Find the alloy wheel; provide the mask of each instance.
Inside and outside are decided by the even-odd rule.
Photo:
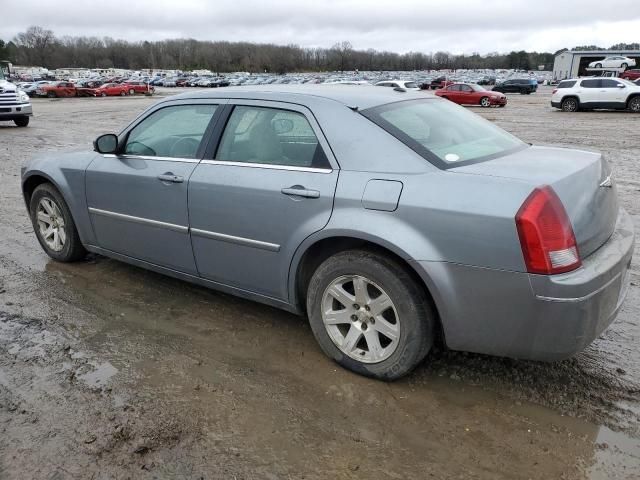
[[[640,113],[640,97],[634,97],[629,103],[629,108],[632,112],[636,113]]]
[[[398,346],[400,335],[400,320],[393,302],[388,294],[378,285],[366,277],[358,275],[340,276],[330,283],[323,294],[321,315],[325,328],[329,336],[338,349],[347,356],[364,363],[375,363],[383,361],[392,355]]]
[[[482,107],[489,107],[491,104],[490,99],[486,97],[483,97],[480,103]]]
[[[67,235],[64,218],[59,207],[51,198],[44,197],[38,202],[37,215],[37,220],[40,236],[49,248],[54,251],[59,252],[63,249],[67,239]]]
[[[568,99],[564,101],[562,105],[562,109],[566,112],[575,112],[577,109],[577,101],[574,99]]]

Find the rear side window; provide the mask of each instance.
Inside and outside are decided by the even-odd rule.
[[[362,114],[429,161],[442,168],[477,162],[501,156],[528,147],[525,143],[488,121],[451,102],[428,100],[400,101],[365,110]]]
[[[587,80],[582,80],[581,85],[582,87],[587,88],[600,88],[601,86],[601,80],[599,79],[589,79]]]
[[[601,81],[602,83],[601,87],[604,88],[619,88],[618,86],[622,84],[622,82],[616,80],[606,79],[602,79]]]
[[[236,106],[229,118],[216,155],[216,160],[311,168],[331,168],[313,129],[304,115],[298,112],[280,109],[249,106]]]
[[[570,88],[574,87],[577,82],[578,81],[573,80],[571,81],[563,81],[558,84],[557,88],[561,89],[566,88]]]

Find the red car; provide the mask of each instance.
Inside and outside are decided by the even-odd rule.
[[[54,83],[40,85],[36,90],[35,93],[36,96],[45,96],[50,98],[63,97],[73,97],[77,96],[77,91],[76,86],[72,83],[63,81],[53,82]]]
[[[109,96],[115,96],[119,95],[121,96],[125,96],[129,93],[129,89],[126,84],[106,83],[99,87],[91,90],[95,96],[100,96],[104,97]]]
[[[634,69],[630,70],[627,70],[620,75],[620,78],[625,79],[632,81],[634,81],[638,79],[640,79],[640,69]]]
[[[481,86],[474,84],[460,83],[456,83],[435,91],[436,95],[454,102],[461,105],[479,105],[483,107],[488,107],[495,106],[504,107],[507,103],[507,97],[502,93],[487,90]]]
[[[131,81],[133,82],[128,82],[124,84],[128,89],[128,93],[131,95],[138,93],[143,94],[150,93],[154,93],[155,89],[154,87],[145,82],[139,81]]]

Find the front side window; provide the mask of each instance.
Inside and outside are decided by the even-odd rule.
[[[413,100],[396,102],[365,110],[361,113],[426,159],[442,168],[446,168],[467,163],[473,163],[498,157],[528,147],[525,143],[481,117],[453,103],[436,100]]]
[[[216,110],[217,105],[188,105],[169,106],[155,111],[132,129],[128,136],[124,150],[124,154],[131,155],[184,158],[195,158],[207,128]]]
[[[248,106],[236,106],[229,118],[216,155],[216,160],[311,168],[331,168],[313,129],[304,115],[294,111],[272,108]]]

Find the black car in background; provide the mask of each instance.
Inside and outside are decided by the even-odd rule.
[[[493,91],[504,93],[511,93],[530,94],[537,90],[537,81],[534,79],[510,79],[502,82],[493,87]]]

